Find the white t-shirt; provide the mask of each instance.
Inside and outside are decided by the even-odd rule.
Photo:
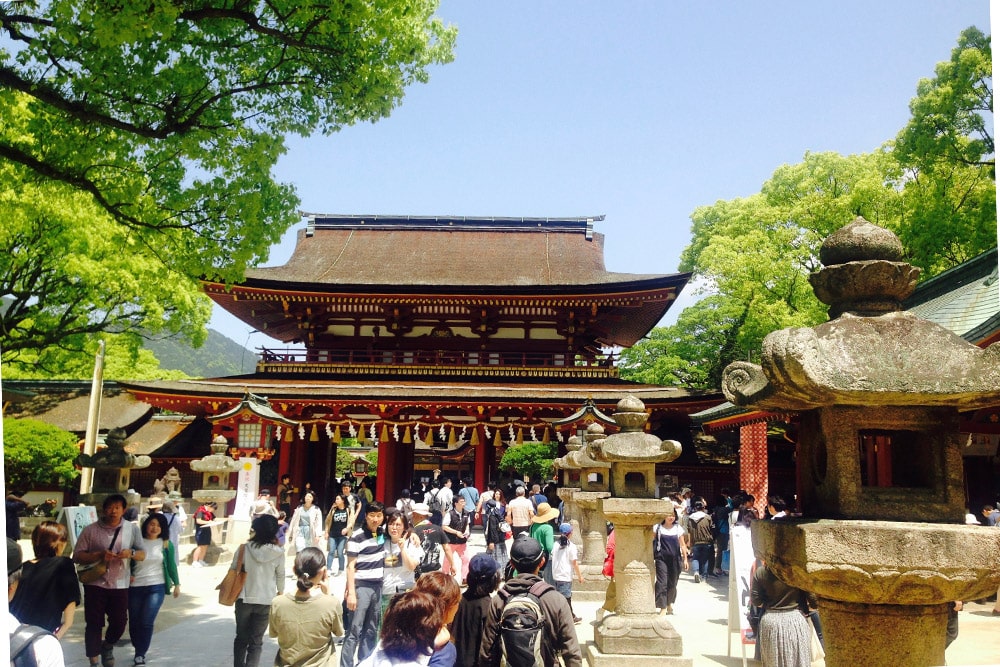
[[[571,582],[573,579],[573,569],[572,564],[578,557],[578,553],[576,545],[571,541],[567,541],[567,545],[564,547],[560,544],[561,539],[557,537],[551,554],[552,560],[552,577],[554,581],[561,582]]]

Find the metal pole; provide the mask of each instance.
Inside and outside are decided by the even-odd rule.
[[[94,369],[84,446],[84,454],[93,455],[96,451],[96,445],[99,423],[103,384],[103,372],[105,343],[102,339],[99,343],[99,348],[95,358],[95,365]],[[93,483],[93,468],[83,467],[81,476],[80,489],[80,494],[87,494],[91,492]]]

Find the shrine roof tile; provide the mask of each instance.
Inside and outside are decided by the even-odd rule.
[[[402,224],[370,228],[354,226],[299,230],[296,249],[285,265],[247,270],[245,284],[346,286],[351,285],[433,287],[543,287],[578,285],[602,285],[675,279],[678,274],[634,274],[609,272],[604,267],[604,235],[557,227],[516,227],[509,229],[443,226],[434,228]]]

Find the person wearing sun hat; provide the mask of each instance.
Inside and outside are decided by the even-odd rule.
[[[554,522],[558,519],[559,511],[546,502],[540,502],[536,514],[532,519],[532,524],[530,530],[530,536],[539,542],[546,556],[546,563],[541,574],[547,583],[554,586],[554,582],[552,578],[550,561],[555,539],[555,527]]]

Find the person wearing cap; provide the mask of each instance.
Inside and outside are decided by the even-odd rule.
[[[143,541],[139,528],[123,518],[127,503],[125,497],[119,494],[113,494],[104,499],[101,519],[85,527],[77,540],[73,555],[74,562],[81,565],[94,565],[103,560],[108,570],[99,578],[84,586],[85,636],[85,651],[91,665],[97,665],[99,657],[104,667],[114,667],[113,647],[124,633],[127,620],[130,567],[130,560],[144,561]],[[107,617],[107,631],[103,630]]]
[[[261,490],[257,498],[251,507],[251,521],[259,516],[265,515],[270,515],[278,518],[278,510],[274,504],[270,494],[270,490],[265,488]]]
[[[538,505],[537,515],[532,518],[532,524],[530,530],[530,536],[538,541],[545,553],[547,563],[542,570],[544,579],[551,585],[555,585],[552,578],[551,565],[551,555],[555,540],[555,527],[553,522],[558,518],[558,510],[545,501]]]
[[[542,580],[538,573],[544,567],[546,559],[544,551],[538,541],[524,534],[515,539],[510,551],[510,559],[518,574],[507,580],[499,594],[492,598],[484,627],[478,665],[497,667],[501,664],[502,652],[500,629],[500,620],[505,603],[510,597],[527,593],[532,586]],[[575,628],[572,611],[565,597],[552,587],[539,595],[539,603],[544,615],[544,637],[541,648],[543,663],[548,667],[557,666],[560,656],[565,667],[582,667],[582,655]]]
[[[501,572],[495,559],[487,553],[478,553],[470,560],[467,579],[468,587],[462,595],[457,612],[452,624],[452,636],[457,652],[455,667],[475,667],[480,651],[484,625],[491,602],[491,596],[498,588],[501,578]]]
[[[511,528],[512,537],[516,539],[520,534],[530,531],[533,517],[535,516],[535,508],[531,501],[525,497],[525,487],[522,485],[515,486],[515,497],[508,502],[507,509],[506,519]]]
[[[572,524],[563,522],[559,527],[559,536],[556,540],[551,553],[551,564],[549,568],[555,588],[566,598],[572,612],[572,583],[574,572],[579,583],[584,583],[584,579],[578,563],[578,551],[576,545],[569,539],[572,533]],[[578,623],[583,620],[573,612],[574,623]]]
[[[8,631],[11,646],[22,636],[34,637],[24,651],[31,651],[36,667],[63,667],[65,663],[61,645],[54,635],[37,626],[23,625],[8,608]],[[17,542],[7,537],[8,604],[12,601],[17,591],[20,582],[23,564],[21,549]],[[19,633],[17,639],[14,633]]]
[[[438,569],[443,570],[445,563],[450,561],[452,554],[451,546],[442,528],[430,521],[431,511],[426,503],[414,503],[412,511],[414,525],[412,531],[419,539],[424,556],[415,574],[418,579],[421,574]]]

